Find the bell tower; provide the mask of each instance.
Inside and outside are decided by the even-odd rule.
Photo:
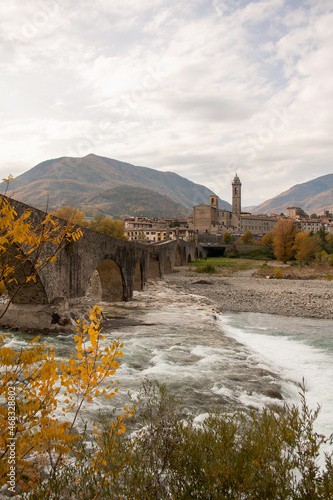
[[[236,172],[236,174],[232,183],[232,213],[236,215],[240,215],[241,211],[241,182]]]
[[[210,206],[213,207],[218,208],[218,197],[215,195],[211,195],[210,198]]]

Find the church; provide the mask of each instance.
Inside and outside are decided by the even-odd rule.
[[[239,176],[236,174],[232,182],[232,211],[225,210],[218,207],[218,196],[212,194],[209,198],[209,205],[201,204],[193,207],[193,215],[189,220],[189,228],[194,230],[194,233],[198,235],[203,234],[222,234],[227,231],[231,233],[240,235],[249,230],[255,235],[262,235],[268,233],[277,223],[281,216],[254,215],[241,211],[241,182]]]

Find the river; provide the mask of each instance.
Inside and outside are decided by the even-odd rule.
[[[166,384],[170,392],[182,399],[185,410],[199,416],[218,405],[225,409],[238,408],[261,408],[267,404],[299,401],[297,384],[305,378],[308,404],[314,409],[318,403],[322,407],[316,426],[317,431],[328,436],[333,430],[333,348],[332,321],[289,317],[255,313],[221,313],[213,310],[210,302],[203,297],[171,290],[162,281],[149,286],[145,292],[136,293],[133,302],[103,305],[104,314],[117,320],[118,328],[103,331],[106,335],[105,343],[120,336],[123,343],[123,357],[115,377],[120,381],[119,394],[112,400],[95,403],[86,410],[85,417],[92,420],[98,410],[108,414],[113,404],[119,409],[129,404],[128,392],[135,396],[144,378],[156,379]],[[44,337],[39,341],[54,346],[57,356],[68,357],[75,347],[72,337],[61,335]],[[33,335],[19,332],[11,332],[7,344],[17,348],[24,347]],[[121,325],[124,320],[133,320],[133,326]]]

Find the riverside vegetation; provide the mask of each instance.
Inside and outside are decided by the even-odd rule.
[[[111,379],[105,391],[100,389],[101,382],[115,375],[121,355],[121,343],[115,340],[103,347],[99,308],[93,308],[88,322],[77,323],[76,349],[69,360],[56,359],[53,350],[38,344],[38,339],[33,339],[26,350],[16,350],[6,344],[6,335],[1,335],[0,362],[0,424],[1,434],[0,474],[4,485],[0,492],[10,495],[15,492],[22,498],[39,499],[155,499],[327,499],[333,497],[333,454],[327,451],[322,469],[317,462],[323,444],[332,445],[332,436],[326,438],[315,433],[312,427],[319,410],[312,411],[307,407],[303,388],[301,388],[302,405],[300,409],[295,406],[273,407],[260,411],[223,413],[214,407],[200,425],[192,416],[185,413],[180,403],[170,396],[163,385],[146,381],[135,403],[137,408],[125,408],[120,415],[105,421],[96,421],[82,432],[78,425],[78,418],[83,407],[99,398],[114,397],[117,392],[117,383]],[[15,285],[15,268],[28,258],[31,271],[25,280],[33,280],[38,265],[47,265],[38,249],[44,241],[40,232],[35,233],[29,223],[29,213],[19,219],[4,198],[0,207],[0,219],[3,224],[0,249],[3,283],[13,280]],[[60,226],[52,233],[55,221],[48,217],[47,226],[51,228],[47,242],[54,247],[52,259],[73,234],[74,228],[64,230]],[[6,258],[12,246],[23,250],[15,253],[15,260]],[[14,463],[10,448],[15,441]],[[60,404],[60,394],[66,399]],[[9,417],[14,410],[15,419]]]
[[[213,258],[192,262],[190,266],[195,266],[197,272],[212,274],[216,272],[225,276],[237,271],[249,269],[257,269],[256,276],[260,277],[298,279],[333,279],[333,234],[329,234],[323,228],[315,234],[308,232],[297,231],[293,221],[289,219],[281,219],[271,233],[265,234],[260,241],[255,241],[251,231],[246,231],[237,242],[233,244],[232,249],[227,251],[225,257]],[[223,238],[222,244],[231,244],[231,234],[226,232]],[[282,261],[283,267],[268,265],[269,261],[275,260]],[[245,249],[238,249],[237,244],[249,246]],[[290,266],[285,266],[288,261]]]

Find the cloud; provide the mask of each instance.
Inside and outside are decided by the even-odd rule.
[[[71,154],[78,156],[91,152],[150,167],[174,171],[209,187],[230,201],[230,183],[236,169],[243,181],[244,204],[256,204],[304,180],[332,172],[332,122],[333,36],[332,32],[333,12],[331,2],[310,0],[301,4],[290,0],[187,0],[175,3],[164,0],[87,1],[39,0],[24,3],[14,0],[0,5],[0,59],[2,107],[0,117],[0,138],[2,145],[2,177],[7,175],[7,164],[18,173],[46,159]]]

